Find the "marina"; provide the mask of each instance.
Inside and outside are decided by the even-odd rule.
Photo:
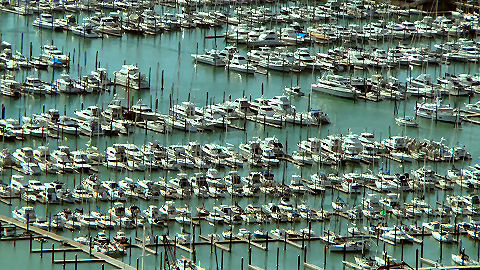
[[[480,269],[480,163],[479,159],[480,85],[479,7],[464,1],[426,1],[419,3],[347,0],[309,1],[129,1],[37,1],[3,1],[0,6],[0,256],[6,268],[35,269],[336,269]]]

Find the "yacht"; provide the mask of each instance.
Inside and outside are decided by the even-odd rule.
[[[414,239],[413,237],[408,234],[403,230],[399,228],[393,228],[383,234],[382,236],[386,239],[392,241],[393,241],[396,243],[412,243]]]
[[[305,95],[304,91],[303,93],[300,86],[292,86],[290,87],[285,87],[284,91],[285,91],[286,94],[296,96],[303,96]]]
[[[121,70],[114,73],[114,83],[128,88],[137,89],[149,89],[150,87],[149,83],[145,74],[140,73],[140,71],[138,67],[134,65],[123,65]]]
[[[8,97],[16,98],[20,97],[21,88],[21,84],[18,82],[14,80],[10,79],[0,79],[0,94],[1,94]]]
[[[328,75],[323,78],[321,78],[315,83],[311,85],[312,91],[316,91],[327,94],[339,97],[347,98],[351,99],[355,99],[357,95],[357,92],[354,87],[347,84],[341,81],[334,75]]]
[[[459,254],[453,254],[451,255],[452,259],[453,262],[458,265],[469,266],[477,265],[480,263],[476,261],[475,261],[468,256],[467,254],[463,253]]]
[[[480,101],[475,102],[477,103],[470,104],[466,104],[465,106],[468,111],[475,113],[480,113]]]
[[[459,113],[454,110],[454,108],[449,105],[441,104],[441,99],[437,98],[435,103],[424,103],[417,105],[416,110],[416,114],[421,117],[440,121],[444,122],[460,124],[463,119],[459,114]]]
[[[69,63],[69,59],[67,55],[66,55],[54,45],[46,45],[42,46],[42,53],[40,57],[40,58],[44,59],[52,64],[55,64],[66,65]]]
[[[36,27],[54,30],[58,29],[57,28],[54,23],[54,19],[52,15],[48,13],[41,13],[39,17],[33,21],[32,25]]]
[[[279,46],[283,45],[283,43],[279,38],[278,34],[274,31],[265,31],[265,32],[261,34],[257,37],[250,37],[247,42],[248,46],[254,47],[269,46]]]
[[[239,54],[234,54],[226,67],[227,69],[249,74],[254,74],[256,71],[256,67],[249,63],[247,59],[243,56]]]
[[[198,62],[210,65],[217,67],[218,66],[224,66],[226,65],[225,60],[224,58],[220,56],[217,50],[209,50],[211,51],[206,51],[205,54],[193,54],[191,55],[194,59],[197,63]]]
[[[77,25],[71,27],[70,29],[72,33],[72,34],[80,36],[84,38],[96,38],[100,37],[98,33],[96,31],[95,33],[94,27],[92,24],[84,22],[84,23]]]
[[[362,252],[367,250],[371,247],[367,241],[348,241],[348,242],[341,244],[331,245],[329,248],[331,252]]]
[[[55,81],[55,85],[58,91],[62,93],[72,94],[76,94],[80,93],[80,89],[76,86],[74,81],[70,76],[69,74],[64,73],[62,74],[61,74],[60,78]]]
[[[78,121],[78,126],[82,134],[92,137],[98,136],[102,136],[104,135],[104,131],[100,122],[98,119],[92,118],[92,119],[84,121]]]
[[[34,157],[36,160],[40,168],[43,172],[51,173],[55,174],[59,172],[59,168],[56,165],[50,154],[48,147],[44,146],[40,146],[35,150],[33,151],[34,155]]]
[[[415,128],[418,127],[418,123],[412,117],[406,116],[404,117],[399,117],[395,118],[396,124],[401,127],[411,127]]]
[[[78,110],[73,113],[81,120],[84,120],[101,119],[101,115],[102,116],[100,108],[98,106],[92,105],[94,106],[90,106],[83,110]]]
[[[32,223],[36,221],[36,216],[34,208],[30,206],[25,206],[20,209],[12,211],[13,218],[19,220],[19,221],[24,222]]]
[[[445,231],[432,231],[432,237],[436,240],[440,242],[446,243],[450,243],[455,242],[454,238],[449,232]]]
[[[23,92],[27,93],[28,94],[46,94],[48,90],[46,83],[42,82],[39,78],[33,77],[27,77],[23,85]]]

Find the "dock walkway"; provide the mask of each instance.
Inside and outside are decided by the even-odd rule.
[[[135,268],[125,263],[108,256],[102,253],[92,250],[89,246],[81,244],[71,239],[68,239],[64,237],[51,232],[49,232],[34,226],[28,226],[29,231],[31,231],[44,237],[78,249],[100,260],[101,260],[114,267],[120,269],[134,270]],[[23,222],[18,221],[12,218],[0,214],[0,221],[7,223],[26,230],[27,228],[27,224]]]

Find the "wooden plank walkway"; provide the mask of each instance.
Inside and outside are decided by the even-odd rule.
[[[38,249],[32,249],[31,252],[34,253],[43,253],[60,252],[75,252],[82,251],[81,249],[75,248],[60,248],[58,249],[53,250],[51,249],[42,249],[44,250]]]
[[[34,226],[29,226],[29,230],[42,236],[53,240],[69,246],[77,248],[85,253],[90,254],[96,258],[101,260],[114,267],[120,269],[134,270],[135,268],[125,263],[108,256],[102,253],[92,250],[89,246],[81,244],[75,241],[56,234],[52,232],[49,232]],[[12,218],[0,214],[0,221],[14,225],[25,230],[27,229],[27,224],[23,222],[18,221]]]
[[[304,249],[302,247],[302,245],[296,243],[291,240],[291,238],[289,239],[290,238],[284,239],[286,238],[270,237],[272,238],[271,242],[278,241],[285,243],[286,242],[288,244],[300,249]],[[301,241],[303,239],[299,238],[296,238],[293,240],[297,241]],[[309,238],[305,238],[304,241],[309,241]]]
[[[101,259],[97,259],[93,258],[91,259],[77,259],[76,261],[74,260],[69,259],[64,261],[65,260],[56,260],[55,259],[54,264],[61,264],[65,263],[66,264],[83,263],[100,263],[105,261]]]
[[[249,263],[248,267],[249,269],[256,270],[265,270],[262,268],[257,266],[251,265]]]
[[[154,255],[157,255],[157,251],[154,250],[150,248],[146,245],[145,247],[145,251]],[[143,244],[131,244],[130,247],[136,247],[134,248],[144,249]]]
[[[319,270],[324,270],[323,268],[306,262],[304,262],[304,266],[306,269]]]
[[[227,247],[219,243],[218,241],[214,240],[213,240],[213,244],[217,247],[228,252],[230,252],[230,248]],[[209,237],[203,235],[199,235],[199,238],[204,240],[208,242],[209,244],[212,240],[213,239],[207,238]],[[232,239],[232,244],[234,243]],[[194,244],[198,244],[197,242]]]
[[[251,238],[250,241],[248,239],[244,238],[236,237],[240,240],[247,243],[251,243],[249,244],[260,249],[264,251],[268,250],[262,245],[253,241]]]
[[[193,253],[192,249],[189,248],[184,245],[180,244],[177,240],[176,247],[181,249],[190,253]]]

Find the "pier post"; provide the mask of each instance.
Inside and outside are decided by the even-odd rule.
[[[52,254],[51,258],[52,264],[54,263],[55,253],[55,247],[53,243],[52,244]]]
[[[268,252],[269,241],[268,230],[266,233],[266,249]]]
[[[101,269],[104,270],[105,268],[105,264],[102,264]]]
[[[151,83],[151,67],[149,67],[149,71],[148,82],[148,86],[150,89]]]
[[[66,252],[64,249],[63,256],[63,269],[65,269],[66,265]]]
[[[137,256],[136,263],[136,269],[139,270],[139,259]]]
[[[40,244],[40,258],[43,258],[43,241],[41,241]]]
[[[177,238],[175,235],[174,240],[174,257],[176,257],[177,242]]]
[[[324,245],[324,261],[323,268],[326,269],[327,259],[327,245]]]
[[[251,250],[252,250],[250,246],[248,249],[248,264],[251,265]]]
[[[213,241],[213,233],[210,238],[210,252],[212,255],[213,251],[213,244],[214,246]]]
[[[161,270],[163,265],[163,252],[161,252],[160,257],[160,265],[159,269]]]
[[[284,234],[284,250],[286,250],[287,242],[287,236],[285,232]]]
[[[29,248],[30,254],[32,251],[32,244],[33,236],[34,235],[30,234],[29,244]]]
[[[161,75],[161,90],[163,93],[164,87],[164,70],[162,70]]]
[[[308,262],[307,261],[307,248],[305,245],[304,254],[304,263]]]
[[[415,269],[418,270],[419,264],[418,265],[419,260],[419,256],[418,247],[416,250],[416,265]]]
[[[298,255],[297,258],[297,270],[300,270],[300,255]]]
[[[424,228],[426,228],[422,226],[422,235],[421,250],[421,256],[423,259],[423,254],[424,240]]]
[[[222,248],[221,253],[221,270],[223,270],[224,258],[224,251]]]
[[[303,231],[302,233],[302,250],[305,249],[305,244],[304,239],[305,241],[305,235]]]
[[[241,257],[241,270],[245,269],[244,268],[244,259],[245,258]]]
[[[401,260],[403,263],[404,259],[404,243],[402,240],[401,247]]]
[[[132,249],[131,247],[129,250],[129,258],[131,262]],[[129,244],[132,244],[132,240],[130,236],[129,240]]]
[[[440,263],[442,263],[443,259],[443,241],[440,241]],[[442,237],[443,237],[441,234],[440,239],[443,240]]]
[[[276,270],[280,269],[279,268],[279,249],[277,246],[276,261]]]

